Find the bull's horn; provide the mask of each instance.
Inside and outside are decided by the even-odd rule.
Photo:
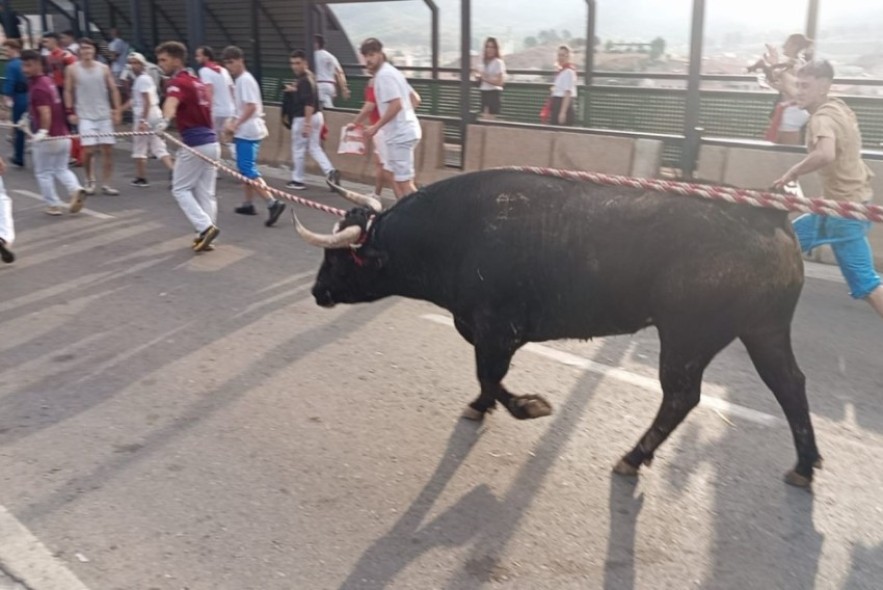
[[[307,229],[301,224],[294,211],[291,210],[292,220],[299,235],[308,243],[315,246],[328,249],[337,249],[349,247],[357,242],[361,236],[362,230],[359,226],[350,226],[339,232],[331,234],[318,234]]]
[[[346,199],[360,206],[366,206],[379,213],[383,210],[383,205],[379,200],[371,196],[354,192],[344,188],[330,179],[326,179],[327,184],[336,192]]]

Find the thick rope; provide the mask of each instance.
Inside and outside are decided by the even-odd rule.
[[[541,175],[589,181],[598,184],[616,186],[624,186],[664,192],[687,196],[697,196],[709,199],[750,205],[756,207],[817,214],[852,219],[883,222],[883,207],[858,203],[817,198],[808,198],[788,193],[783,194],[667,180],[636,178],[592,172],[573,171],[539,167],[519,166],[510,166],[496,169],[527,172]]]

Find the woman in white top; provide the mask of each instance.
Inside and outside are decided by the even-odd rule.
[[[577,74],[575,66],[571,62],[571,51],[568,46],[563,45],[558,48],[557,57],[558,72],[556,75],[552,89],[552,98],[550,123],[560,125],[573,125],[575,118],[575,103],[577,96]]]
[[[501,111],[501,99],[506,73],[506,68],[501,56],[497,39],[493,37],[488,37],[484,46],[484,54],[482,62],[475,71],[476,77],[480,82],[481,102],[481,111],[487,119],[494,119]]]

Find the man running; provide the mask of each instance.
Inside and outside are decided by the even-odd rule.
[[[268,227],[274,225],[285,208],[285,204],[272,196],[265,190],[266,184],[257,167],[257,159],[261,142],[268,134],[264,116],[261,92],[257,82],[245,66],[244,55],[241,49],[235,46],[229,46],[223,50],[222,61],[235,80],[235,93],[236,117],[227,121],[226,133],[233,135],[236,151],[237,166],[240,174],[260,185],[256,188],[248,182],[244,186],[245,199],[243,204],[235,209],[236,213],[255,216],[256,212],[253,204],[254,193],[258,194],[268,203],[268,218],[264,225]]]
[[[324,121],[319,101],[316,82],[309,69],[305,51],[296,49],[290,56],[290,64],[295,77],[294,84],[286,86],[282,109],[284,117],[283,122],[291,131],[293,161],[292,180],[285,186],[297,190],[305,190],[305,161],[307,150],[319,165],[326,177],[334,183],[339,184],[339,175],[323,150],[320,137]]]
[[[93,39],[84,37],[80,41],[80,60],[65,69],[64,101],[69,123],[78,126],[83,150],[83,160],[86,177],[85,187],[87,194],[94,194],[96,189],[94,166],[95,146],[100,146],[103,168],[101,191],[106,195],[119,195],[119,191],[111,186],[113,170],[114,125],[121,124],[120,95],[116,84],[109,67],[95,60],[97,47]]]
[[[123,110],[132,109],[133,117],[133,131],[140,132],[150,131],[155,124],[162,118],[156,84],[153,79],[147,72],[148,61],[142,54],[135,52],[129,53],[128,64],[132,69],[135,79],[132,86],[131,99],[124,105]],[[158,135],[143,136],[133,136],[133,145],[132,156],[136,164],[136,178],[130,183],[137,187],[148,187],[149,183],[146,177],[148,151],[163,163],[167,169],[172,170],[174,166],[163,138]]]
[[[213,49],[208,46],[201,46],[196,51],[196,61],[200,65],[199,76],[205,85],[210,97],[215,131],[232,158],[235,162],[236,155],[234,143],[223,143],[224,132],[227,121],[235,116],[234,91],[234,84],[230,74],[226,68],[216,63]]]
[[[176,119],[182,141],[189,149],[180,149],[174,164],[172,191],[180,207],[198,234],[191,245],[196,252],[213,250],[212,242],[221,232],[216,225],[217,203],[215,193],[217,170],[213,165],[196,155],[193,150],[212,160],[220,158],[220,145],[213,127],[209,98],[204,83],[185,69],[188,54],[186,45],[172,41],[161,44],[155,51],[159,66],[167,76],[171,76],[163,109],[163,118],[153,127],[158,133],[165,131],[172,119]]]
[[[873,174],[861,158],[862,139],[855,114],[842,100],[828,96],[834,76],[833,66],[827,61],[815,61],[802,66],[797,73],[797,105],[811,113],[806,132],[806,141],[809,155],[786,172],[774,185],[780,188],[811,172],[818,171],[823,183],[823,198],[840,201],[867,203],[872,199],[871,180]],[[852,298],[866,300],[879,315],[883,316],[883,285],[874,268],[873,257],[867,237],[872,222],[809,214],[796,218],[793,224],[802,251],[806,252],[820,245],[829,244],[834,252],[841,270],[850,288]]]
[[[71,144],[71,139],[46,139],[68,135],[69,131],[65,119],[62,100],[52,79],[44,73],[42,56],[36,50],[25,50],[21,54],[23,71],[28,78],[29,90],[29,115],[31,124],[32,140],[32,153],[35,175],[43,198],[47,205],[45,212],[50,215],[57,216],[62,214],[61,201],[56,193],[55,180],[59,180],[70,193],[70,213],[78,213],[82,208],[85,197],[85,193],[76,176],[69,168],[68,163]]]

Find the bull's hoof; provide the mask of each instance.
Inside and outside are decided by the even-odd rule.
[[[521,396],[513,397],[509,405],[510,412],[516,419],[534,419],[550,415],[552,412],[552,406],[544,399],[540,396],[536,395],[525,395]]]
[[[797,487],[807,489],[811,488],[812,479],[808,477],[798,474],[796,471],[792,470],[785,474],[784,481],[788,484]]]
[[[638,474],[638,467],[633,466],[623,459],[622,459],[614,466],[613,471],[616,474],[627,477],[636,477]]]
[[[474,421],[482,421],[485,415],[485,413],[478,410],[468,405],[463,411],[461,415],[462,418],[467,420]]]

